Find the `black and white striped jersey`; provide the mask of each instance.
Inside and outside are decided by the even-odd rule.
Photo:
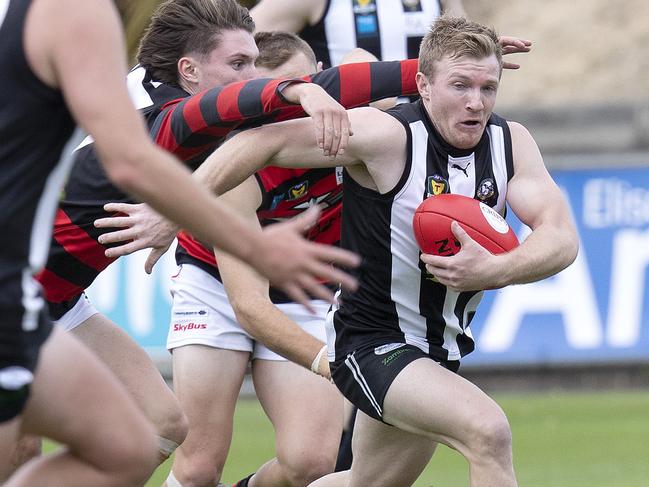
[[[456,360],[475,349],[469,326],[483,292],[455,292],[431,278],[420,261],[420,253],[412,229],[413,214],[418,205],[429,196],[448,192],[476,198],[504,215],[507,184],[513,174],[513,165],[510,132],[506,121],[493,113],[478,146],[469,150],[458,150],[446,143],[433,127],[421,102],[398,105],[388,112],[403,123],[408,136],[407,160],[400,181],[390,192],[382,194],[359,185],[345,172],[343,203],[342,246],[361,255],[363,262],[356,272],[359,280],[358,290],[352,293],[344,290],[340,296],[340,306],[328,315],[329,339],[333,341],[332,326],[335,330],[335,359],[341,358],[361,347],[400,342],[415,345],[437,360]],[[330,350],[334,350],[334,343],[329,343]]]
[[[66,174],[72,158],[62,156],[69,153],[74,142],[68,143],[74,129],[74,123],[61,92],[44,84],[32,70],[27,59],[24,42],[26,18],[32,1],[0,0],[0,206],[2,210],[0,215],[0,327],[3,334],[9,328],[32,332],[39,327],[47,333],[41,313],[43,302],[38,284],[32,279],[32,274],[45,264],[55,209]],[[22,335],[6,334],[0,350],[0,359],[28,350],[29,341]]]
[[[419,45],[433,21],[441,15],[441,6],[439,0],[327,0],[322,18],[315,24],[307,27],[297,34],[313,48],[318,60],[323,62],[326,67],[338,65],[345,54],[357,47],[363,48],[376,56],[379,60],[388,61],[418,57]]]

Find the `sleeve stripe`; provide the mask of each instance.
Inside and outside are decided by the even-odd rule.
[[[256,80],[251,80],[241,87],[238,99],[238,108],[239,112],[243,117],[247,118],[257,114],[263,113],[264,100],[262,98],[267,83],[267,79],[254,79]]]
[[[201,94],[188,98],[186,103],[183,105],[182,110],[183,117],[188,130],[191,132],[195,132],[199,131],[207,125],[201,109],[202,103],[205,93]]]
[[[240,120],[243,118],[239,106],[239,96],[243,86],[244,85],[240,83],[224,86],[216,101],[216,114],[221,121]]]
[[[340,104],[346,107],[350,107],[364,105],[370,102],[370,95],[372,87],[376,84],[372,82],[371,73],[371,67],[370,63],[361,63],[355,64],[343,65],[339,67],[340,87]]]
[[[416,74],[418,71],[418,59],[410,59],[400,62],[401,68],[401,73],[402,89],[403,95],[414,95],[418,94],[418,91],[416,83]]]

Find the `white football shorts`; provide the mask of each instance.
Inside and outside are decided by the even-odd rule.
[[[71,308],[58,320],[53,322],[67,331],[71,331],[72,330],[80,325],[93,315],[98,313],[97,309],[91,304],[85,293],[83,293],[79,298],[75,305]]]
[[[198,267],[193,265],[185,264],[179,267],[179,271],[172,279],[171,291],[173,300],[167,346],[169,350],[186,345],[201,345],[230,350],[252,352],[252,358],[281,361],[287,360],[255,340],[241,327],[229,302],[223,284],[211,275]],[[301,327],[305,331],[324,342],[326,338],[324,320],[330,304],[322,300],[313,300],[311,304],[316,314],[310,314],[301,304],[293,303],[276,304],[278,308]]]

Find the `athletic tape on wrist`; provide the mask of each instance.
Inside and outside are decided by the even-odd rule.
[[[167,458],[177,449],[179,445],[175,442],[171,440],[156,435],[157,440],[160,453]]]
[[[318,372],[318,366],[321,359],[323,355],[327,350],[327,345],[325,344],[319,351],[315,358],[314,359],[311,365],[311,371],[317,374]]]

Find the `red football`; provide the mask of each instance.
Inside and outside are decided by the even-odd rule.
[[[451,232],[451,221],[457,221],[470,237],[493,254],[497,254],[509,251],[519,244],[516,236],[502,216],[492,208],[474,199],[462,195],[450,194],[441,194],[425,199],[416,210],[413,219],[413,228],[415,237],[422,252],[430,254],[446,256],[453,255],[459,251],[460,245]]]

